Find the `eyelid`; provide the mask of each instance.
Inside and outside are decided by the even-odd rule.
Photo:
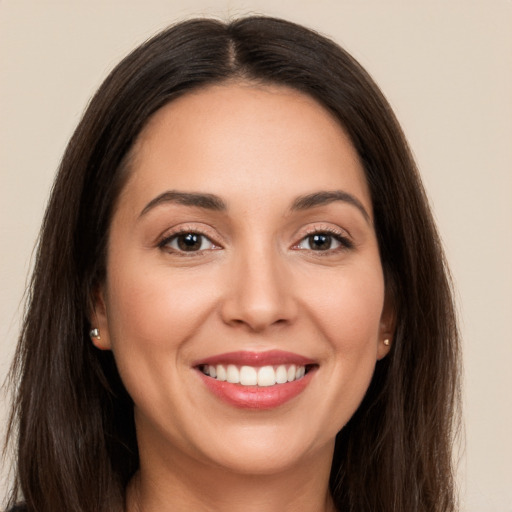
[[[320,223],[318,224],[308,225],[306,228],[298,232],[296,236],[297,241],[292,245],[292,249],[303,250],[308,250],[306,249],[299,249],[299,244],[303,242],[308,237],[317,234],[327,234],[334,237],[341,245],[340,247],[323,251],[313,251],[319,253],[330,253],[342,250],[350,249],[354,247],[354,243],[350,234],[348,231],[338,226],[334,226],[330,224]]]
[[[206,229],[202,226],[198,226],[197,224],[181,224],[170,229],[166,230],[163,234],[158,237],[156,245],[163,250],[168,245],[170,241],[180,235],[192,233],[199,235],[209,240],[214,247],[210,249],[203,249],[196,251],[191,251],[189,252],[172,249],[169,252],[181,254],[185,254],[189,256],[196,254],[200,254],[207,250],[216,250],[224,247],[217,240],[218,237],[211,233],[212,229]]]

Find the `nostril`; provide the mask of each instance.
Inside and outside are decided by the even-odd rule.
[[[226,295],[222,298],[221,312],[223,321],[228,325],[240,327],[242,325],[255,332],[260,332],[272,326],[283,326],[293,321],[297,314],[297,305],[292,292],[292,288],[286,278],[286,271],[276,269],[276,262],[272,255],[266,254],[251,254],[241,263],[233,268],[229,284],[226,288]]]

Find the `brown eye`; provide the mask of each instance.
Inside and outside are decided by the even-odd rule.
[[[318,231],[303,238],[294,248],[296,249],[321,252],[335,251],[344,248],[349,249],[353,247],[352,242],[348,238],[336,233]]]
[[[208,238],[200,233],[190,232],[176,234],[168,238],[161,243],[160,246],[178,252],[196,252],[216,248],[215,244]]]
[[[176,237],[178,249],[185,251],[196,251],[201,249],[202,241],[202,236],[195,233],[189,233],[181,235]]]
[[[321,234],[316,234],[308,236],[307,239],[311,250],[327,250],[331,248],[332,244],[332,236],[324,233],[319,233]]]

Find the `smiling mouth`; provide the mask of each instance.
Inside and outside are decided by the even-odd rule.
[[[281,406],[302,394],[314,377],[320,365],[316,361],[298,354],[279,350],[261,351],[239,351],[220,354],[193,362],[192,366],[200,376],[207,389],[215,396],[231,406],[242,409],[263,410],[270,410]]]
[[[245,386],[268,387],[290,383],[301,379],[315,366],[310,364],[306,365],[287,364],[259,366],[260,367],[244,365],[240,366],[232,364],[221,364],[211,365],[205,364],[199,366],[200,371],[205,375],[218,381]]]

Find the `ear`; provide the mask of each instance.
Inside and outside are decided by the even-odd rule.
[[[390,293],[386,292],[384,304],[379,327],[379,335],[377,353],[377,359],[379,360],[385,357],[389,352],[394,340],[396,324],[396,312],[394,302]]]
[[[104,286],[98,286],[94,292],[92,303],[90,318],[91,331],[90,332],[91,341],[95,347],[101,350],[111,350],[111,343],[108,325],[108,319],[104,288]]]

